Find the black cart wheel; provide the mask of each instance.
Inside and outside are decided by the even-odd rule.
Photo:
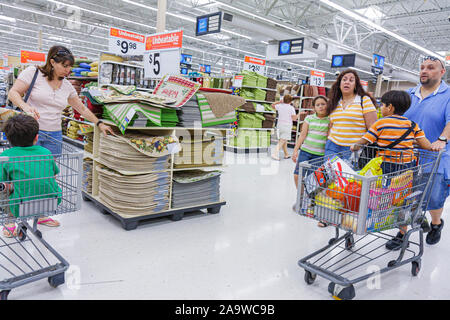
[[[10,292],[10,290],[4,290],[0,292],[0,300],[7,300],[8,298],[8,296]]]
[[[351,250],[354,246],[355,244],[354,239],[352,235],[351,235],[345,239],[345,249],[347,250]]]
[[[305,271],[305,274],[304,278],[305,282],[309,285],[312,285],[314,282],[317,276],[317,274],[312,273],[309,271]]]
[[[352,285],[345,287],[339,286],[332,282],[331,282],[328,287],[328,291],[332,294],[333,298],[337,300],[352,300],[355,296],[355,290],[353,285]]]
[[[27,236],[26,234],[27,228],[24,226],[22,226],[18,228],[18,237],[19,241],[23,241],[25,240]]]
[[[57,288],[59,285],[64,284],[65,280],[65,276],[64,272],[50,277],[48,279],[49,284],[54,288]]]
[[[420,260],[418,261],[414,261],[412,262],[412,266],[411,270],[412,276],[417,276],[420,271],[421,265]]]

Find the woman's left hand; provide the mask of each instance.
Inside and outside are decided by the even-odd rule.
[[[105,136],[108,134],[108,133],[113,135],[114,133],[112,129],[108,126],[103,123],[100,123],[99,126],[99,128]]]

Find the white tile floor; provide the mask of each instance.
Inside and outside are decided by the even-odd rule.
[[[52,288],[43,280],[13,290],[8,299],[274,299],[331,299],[327,289],[329,281],[319,277],[311,287],[304,282],[304,271],[297,265],[297,261],[325,244],[334,234],[334,228],[318,229],[315,222],[297,215],[290,210],[296,196],[292,173],[295,165],[290,160],[272,161],[266,155],[238,156],[227,152],[228,159],[236,162],[227,167],[222,177],[221,192],[227,203],[217,215],[191,215],[176,223],[165,218],[126,232],[112,216],[101,214],[91,202],[83,202],[82,211],[58,217],[63,226],[54,229],[42,227],[45,239],[73,265],[66,275],[66,283],[56,289]],[[357,299],[450,299],[450,231],[446,226],[440,243],[433,247],[426,245],[419,277],[411,277],[410,264],[382,275],[375,289],[364,281],[355,286]],[[450,211],[450,201],[446,202],[444,218]]]

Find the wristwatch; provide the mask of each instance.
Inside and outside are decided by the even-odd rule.
[[[447,144],[448,144],[448,140],[445,136],[441,136],[437,139],[440,141],[442,141],[446,143]]]
[[[104,122],[100,120],[96,123],[96,126],[98,126],[102,123]]]

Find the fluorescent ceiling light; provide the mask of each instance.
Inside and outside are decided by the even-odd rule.
[[[406,39],[395,33],[390,31],[368,19],[356,13],[330,1],[331,0],[319,0],[323,3],[343,13],[352,18],[363,22],[367,25],[384,33],[400,41],[429,55],[437,57],[440,59],[445,60],[443,57],[436,53]]]
[[[378,8],[374,6],[369,6],[371,7],[360,9],[356,9],[355,11],[364,16],[368,17],[370,20],[378,22],[385,16]]]
[[[14,23],[16,22],[16,19],[14,18],[2,15],[0,15],[0,20],[4,20]]]

